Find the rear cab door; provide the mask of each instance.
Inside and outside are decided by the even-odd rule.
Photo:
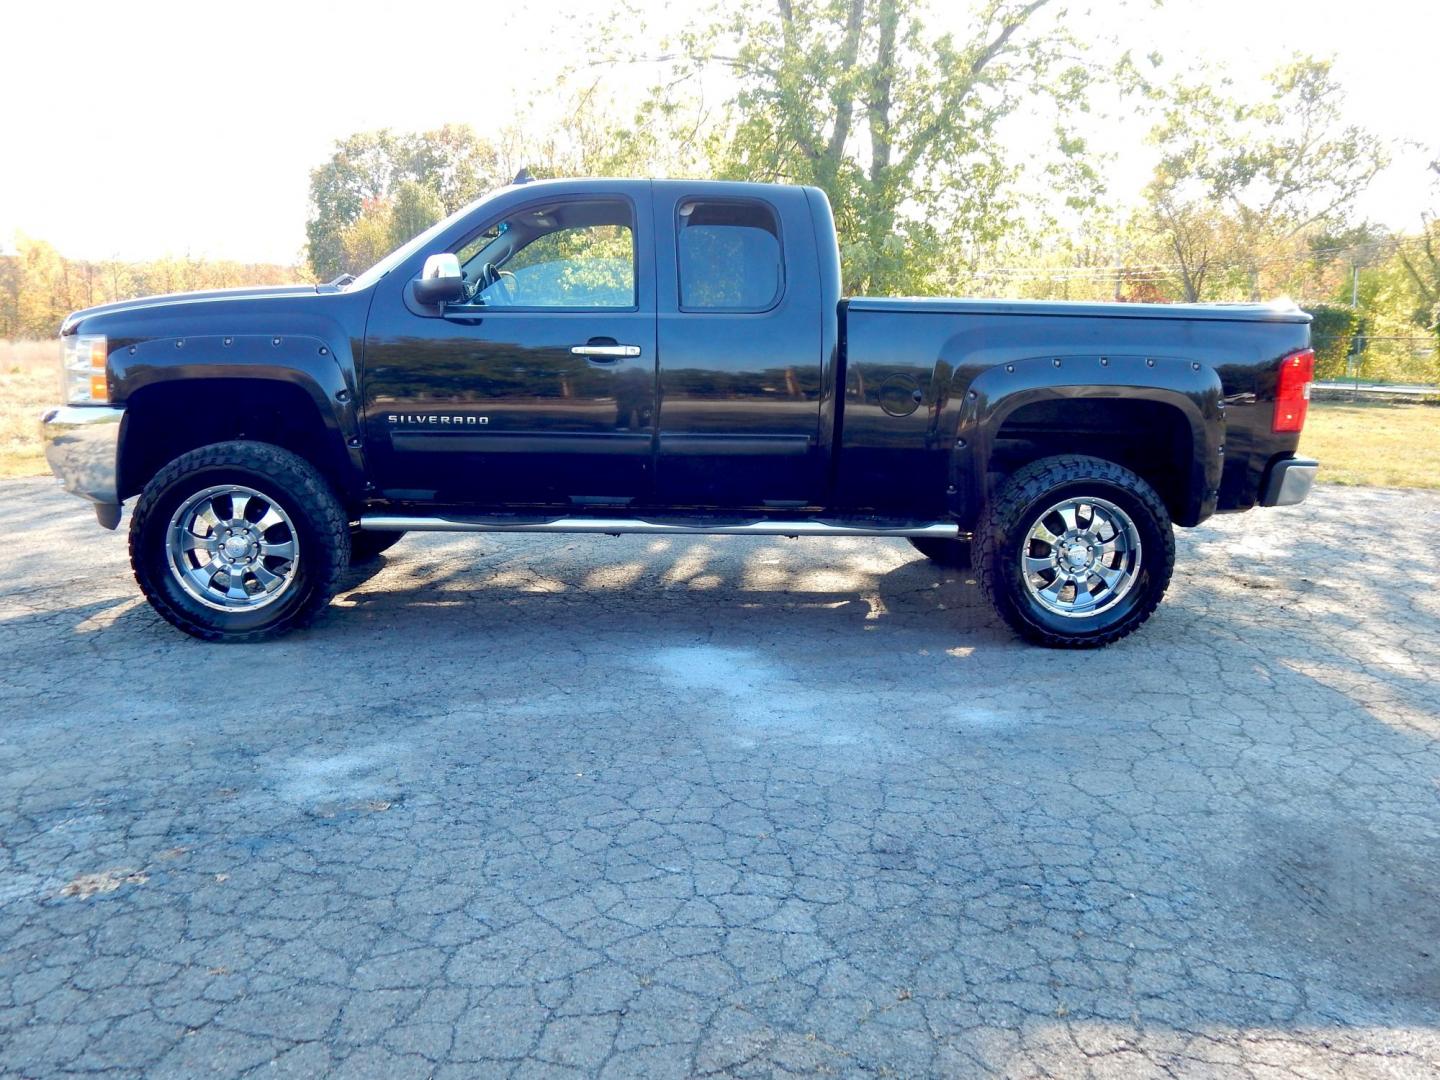
[[[825,496],[825,461],[820,437],[823,370],[819,278],[811,211],[802,188],[657,180],[653,186],[657,321],[658,384],[655,497],[662,506],[773,509],[819,507]]]

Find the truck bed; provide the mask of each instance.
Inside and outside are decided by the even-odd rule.
[[[1299,436],[1271,433],[1275,385],[1282,358],[1309,345],[1309,316],[1290,304],[1171,305],[951,299],[859,298],[841,303],[844,374],[836,505],[883,514],[932,506],[944,491],[948,510],[967,523],[983,502],[990,473],[1007,453],[1047,439],[1050,449],[1175,460],[1176,521],[1192,526],[1218,510],[1243,510],[1257,504],[1265,471],[1275,458],[1295,451]]]

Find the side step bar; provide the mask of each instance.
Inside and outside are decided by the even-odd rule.
[[[937,522],[887,525],[862,521],[779,520],[729,521],[718,519],[712,523],[699,519],[676,520],[627,518],[565,517],[536,519],[492,517],[458,517],[367,514],[360,517],[360,529],[367,531],[390,531],[592,533],[617,535],[623,533],[662,534],[706,534],[780,536],[873,536],[955,538],[961,535],[956,523]]]

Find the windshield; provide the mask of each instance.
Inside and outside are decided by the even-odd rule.
[[[469,214],[479,205],[493,196],[496,192],[492,191],[445,218],[387,255],[344,287],[343,291],[353,291],[370,287],[380,280],[398,265],[429,245],[458,221]]]

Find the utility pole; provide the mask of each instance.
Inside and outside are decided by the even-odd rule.
[[[1360,378],[1360,358],[1355,337],[1352,337],[1349,354],[1347,358],[1347,367],[1354,378],[1351,401],[1355,401],[1358,396],[1358,389]],[[1359,265],[1357,261],[1352,263],[1352,309],[1356,314],[1356,326],[1358,332],[1358,295]]]

